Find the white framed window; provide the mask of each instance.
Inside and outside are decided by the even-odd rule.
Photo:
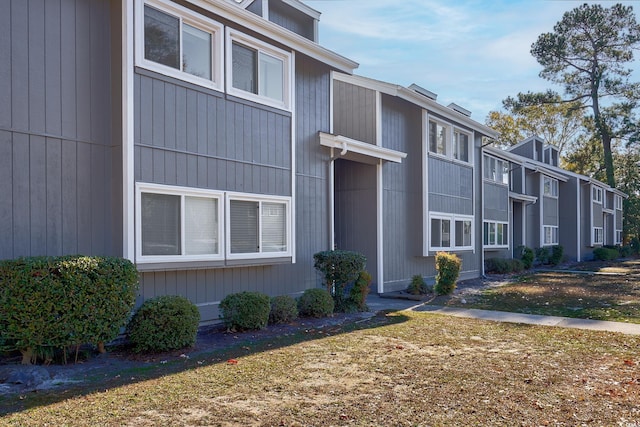
[[[604,238],[604,231],[602,227],[593,227],[592,236],[592,244],[595,245],[599,244],[603,244]]]
[[[471,144],[471,135],[458,129],[454,129],[453,136],[453,155],[454,159],[467,163],[472,163],[473,150]]]
[[[242,98],[283,109],[289,110],[291,105],[292,86],[292,54],[275,47],[232,29],[227,28],[227,68],[226,72],[228,93]]]
[[[447,214],[436,213],[430,215],[430,251],[447,250],[469,250],[473,249],[473,217]]]
[[[282,197],[244,194],[245,193],[227,193],[226,213],[227,223],[226,255],[227,259],[267,258],[291,256],[291,224],[290,197]]]
[[[450,136],[450,126],[430,119],[428,123],[429,131],[429,151],[432,153],[447,156]]]
[[[484,221],[483,238],[483,243],[485,247],[509,248],[509,242],[508,223],[504,222],[490,221]]]
[[[602,188],[596,186],[592,186],[592,196],[593,202],[600,204],[602,204],[603,198],[602,200],[603,191],[602,193]]]
[[[553,245],[557,245],[559,240],[558,239],[558,226],[546,226],[546,224],[543,228],[543,234],[544,232],[543,241],[543,245],[546,246]]]
[[[172,77],[217,90],[222,90],[223,74],[223,28],[221,24],[167,0],[136,0],[136,65]]]
[[[223,219],[223,193],[217,191],[139,183],[136,186],[136,262],[151,262],[215,260],[220,260],[224,258]]]
[[[615,240],[614,244],[619,245],[617,244],[622,244],[622,230],[615,230]]]
[[[490,156],[486,155],[484,157],[484,179],[495,182],[501,184],[508,185],[509,181],[509,162]]]
[[[558,188],[558,181],[559,180],[545,176],[543,178],[543,196],[557,198],[559,193]]]
[[[614,195],[614,206],[616,210],[622,210],[623,208],[623,202],[622,197],[618,195]]]

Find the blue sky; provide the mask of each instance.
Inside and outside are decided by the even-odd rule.
[[[501,101],[520,92],[540,91],[552,88],[551,83],[538,77],[541,67],[529,53],[531,45],[540,34],[552,31],[554,24],[560,20],[565,12],[581,5],[585,1],[567,0],[304,0],[306,4],[322,13],[319,26],[320,44],[359,63],[356,74],[405,86],[415,83],[437,94],[439,103],[446,105],[453,102],[471,111],[473,120],[483,123],[489,111],[501,109]],[[621,1],[626,5],[633,5],[636,16],[640,10],[640,1]],[[602,6],[609,7],[616,2],[601,1]],[[640,61],[631,67],[640,71]]]

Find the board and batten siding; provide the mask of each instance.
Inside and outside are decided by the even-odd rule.
[[[136,180],[173,185],[263,194],[291,196],[291,137],[291,113],[249,102],[168,78],[157,76],[151,72],[139,70],[135,78],[136,107],[135,134],[135,172]],[[149,271],[141,273],[141,290],[138,303],[157,295],[176,294],[187,297],[199,307],[203,322],[218,321],[218,304],[226,295],[243,291],[257,291],[271,296],[298,293],[318,285],[320,279],[313,267],[313,253],[329,248],[327,187],[328,153],[319,143],[318,131],[329,131],[329,68],[302,55],[296,57],[295,100],[296,171],[295,224],[296,263],[180,270],[179,265],[160,271]]]
[[[578,233],[580,225],[577,217],[577,213],[580,207],[576,205],[578,199],[577,191],[579,191],[576,178],[572,177],[566,182],[559,182],[559,190],[561,195],[558,200],[559,204],[558,212],[559,228],[558,232],[559,240],[559,244],[563,246],[565,256],[572,261],[577,261],[579,244]]]
[[[94,255],[122,255],[121,214],[113,198],[119,198],[120,176],[116,173],[121,142],[114,137],[119,132],[112,128],[112,56],[118,56],[119,46],[112,46],[112,12],[110,1],[56,0],[36,1],[0,0],[0,163],[0,259],[24,256],[77,254]]]
[[[543,196],[543,225],[558,226],[560,225],[559,218],[559,200],[558,198]]]
[[[428,164],[429,210],[432,212],[441,212],[465,215],[474,215],[473,196],[473,168],[433,156],[429,156]]]
[[[333,114],[334,118],[333,129],[334,134],[348,137],[355,140],[371,144],[376,144],[376,91],[370,89],[347,83],[338,80],[334,80],[333,86]]]
[[[507,186],[484,181],[483,183],[484,193],[484,220],[489,220],[507,222],[509,221],[509,192]]]

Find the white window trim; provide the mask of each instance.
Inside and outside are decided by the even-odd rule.
[[[603,189],[597,186],[593,186],[592,189],[592,201],[598,204],[603,204]],[[597,198],[596,195],[600,195]],[[594,195],[594,191],[595,189],[595,193]]]
[[[623,230],[617,229],[616,228],[614,239],[615,239],[614,244],[618,245],[621,244],[622,244],[622,236]]]
[[[227,260],[239,260],[256,259],[273,258],[292,257],[292,229],[291,206],[291,197],[254,194],[245,193],[227,192],[225,199],[225,217],[227,220],[225,223],[225,255]],[[267,202],[281,203],[285,204],[286,220],[285,224],[287,236],[286,243],[287,251],[279,252],[262,252],[240,253],[231,253],[230,220],[230,204],[231,200],[238,200],[262,203]],[[260,220],[258,228],[258,238],[261,239],[262,233],[262,223]],[[262,244],[260,248],[262,251]]]
[[[508,168],[509,162],[506,160],[501,159],[497,157],[486,154],[483,155],[482,175],[483,181],[489,182],[495,184],[507,187],[509,186],[510,177]],[[496,169],[498,166],[497,162],[501,162],[502,164],[501,170],[504,169],[504,165],[507,164],[507,183],[501,180],[499,181],[493,178],[489,178],[485,177],[485,174],[487,169],[484,163],[486,158],[490,158],[496,160]]]
[[[226,27],[226,88],[228,94],[262,104],[289,111],[291,111],[293,92],[293,61],[291,53],[277,48],[236,30]],[[283,101],[281,102],[272,98],[249,92],[233,87],[233,76],[232,43],[236,42],[264,53],[279,59],[283,61]]]
[[[510,227],[508,222],[500,221],[485,220],[483,223],[483,248],[491,248],[508,249],[510,246],[509,241],[510,243]],[[497,232],[498,224],[507,225],[507,234],[506,238],[508,243],[506,245],[500,244],[484,244],[484,224],[494,224],[496,227],[496,242],[497,240]]]
[[[463,164],[470,165],[474,165],[474,151],[473,134],[457,126],[453,126],[452,132],[451,143],[452,147],[451,152],[451,158],[455,161]],[[455,158],[454,155],[453,145],[455,144],[455,133],[459,133],[462,134],[467,135],[468,139],[468,145],[469,161],[466,161]]]
[[[543,176],[543,196],[546,197],[557,199],[559,196],[559,182],[557,179],[546,176]],[[545,193],[545,184],[546,180],[550,182],[550,187],[551,191],[549,194]]]
[[[475,230],[475,220],[473,216],[442,213],[430,213],[428,219],[428,230],[429,228],[428,238],[429,252],[447,251],[451,252],[458,251],[468,251],[474,249]],[[431,245],[431,223],[432,219],[449,220],[450,222],[450,247],[435,247]],[[455,221],[471,221],[471,242],[470,246],[455,246]]]
[[[623,210],[623,204],[622,197],[618,195],[614,195],[614,208],[617,210]]]
[[[136,183],[136,207],[135,211],[136,237],[136,262],[141,264],[148,263],[185,262],[194,261],[218,261],[224,259],[225,238],[223,226],[223,217],[224,193],[219,191],[146,183]],[[185,236],[184,230],[185,208],[184,198],[189,196],[196,197],[204,197],[218,200],[218,234],[219,238],[218,245],[218,254],[188,255],[142,255],[142,218],[141,199],[142,193],[162,194],[180,196],[181,198],[181,238],[182,242],[181,246],[184,250],[185,246],[184,242]]]
[[[554,246],[559,244],[559,228],[558,226],[550,225],[543,225],[543,235],[542,233],[543,238],[543,242],[542,246]],[[551,242],[545,242],[546,234],[546,230],[548,229],[554,229],[556,230],[555,237],[556,235],[556,240]],[[553,234],[552,232],[552,236],[553,238]]]
[[[205,17],[175,3],[164,0],[136,0],[135,7],[135,65],[161,74],[201,86],[220,91],[223,90],[224,57],[223,52],[223,25]],[[186,23],[211,34],[212,38],[211,42],[212,46],[211,56],[212,60],[212,79],[210,80],[196,76],[187,72],[148,60],[144,56],[144,5],[148,5],[180,19],[180,26]],[[180,41],[182,45],[182,29]]]
[[[602,245],[604,242],[604,228],[602,227],[593,227],[592,230],[592,236],[591,234],[592,240],[592,246],[597,245]],[[600,237],[601,237],[600,241],[597,241],[596,237],[598,233],[596,232],[600,230]]]

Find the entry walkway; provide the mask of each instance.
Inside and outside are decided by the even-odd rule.
[[[418,301],[381,297],[376,294],[368,294],[367,303],[371,311],[389,310],[394,311],[410,310],[434,313],[452,316],[502,322],[527,324],[545,326],[550,326],[612,332],[635,335],[640,335],[640,324],[571,318],[555,316],[548,316],[475,309],[436,306],[426,305]]]

